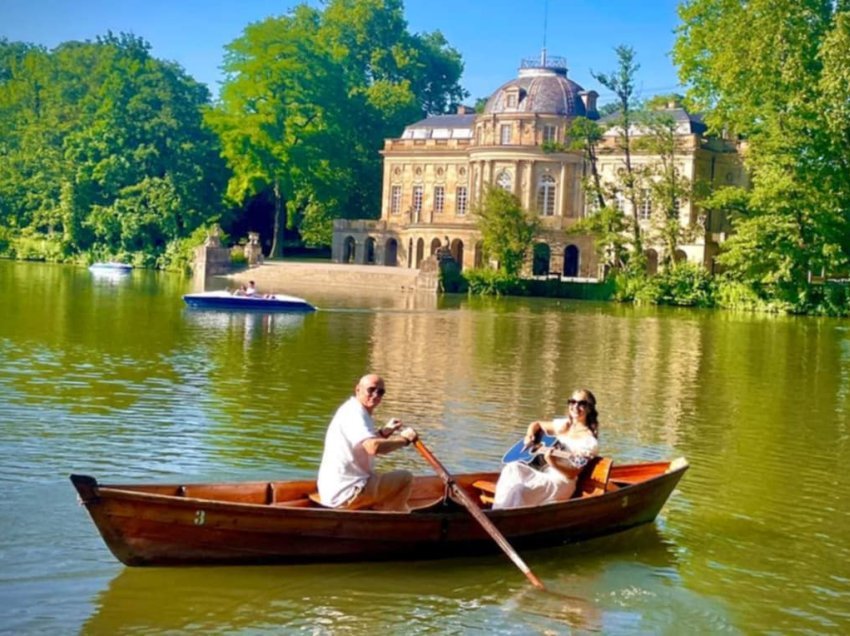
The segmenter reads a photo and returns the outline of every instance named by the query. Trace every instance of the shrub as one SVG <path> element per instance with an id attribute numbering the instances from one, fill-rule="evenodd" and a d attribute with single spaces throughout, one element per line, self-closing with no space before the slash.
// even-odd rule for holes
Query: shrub
<path id="1" fill-rule="evenodd" d="M 680 263 L 667 270 L 658 278 L 659 298 L 658 303 L 683 306 L 708 307 L 714 306 L 714 284 L 711 276 L 705 268 L 693 263 Z"/>
<path id="2" fill-rule="evenodd" d="M 481 268 L 476 268 L 462 273 L 467 283 L 467 287 L 469 295 L 487 295 L 491 296 L 512 295 L 528 295 L 528 286 L 526 282 L 501 270 L 497 270 Z"/>

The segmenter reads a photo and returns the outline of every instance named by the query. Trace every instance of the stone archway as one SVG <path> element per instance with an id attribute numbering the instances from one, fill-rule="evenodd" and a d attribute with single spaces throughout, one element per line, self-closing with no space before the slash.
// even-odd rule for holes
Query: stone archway
<path id="1" fill-rule="evenodd" d="M 565 277 L 578 277 L 580 269 L 580 251 L 577 246 L 570 244 L 565 248 L 564 255 L 564 264 L 563 273 Z"/>
<path id="2" fill-rule="evenodd" d="M 376 260 L 376 240 L 372 237 L 368 237 L 365 243 L 365 263 L 370 264 L 375 264 Z"/>
<path id="3" fill-rule="evenodd" d="M 355 262 L 356 254 L 356 243 L 354 237 L 348 236 L 345 240 L 343 246 L 343 255 L 342 262 L 349 264 Z"/>
<path id="4" fill-rule="evenodd" d="M 459 239 L 455 239 L 451 242 L 450 249 L 452 256 L 458 264 L 459 270 L 463 270 L 464 243 Z"/>
<path id="5" fill-rule="evenodd" d="M 532 276 L 548 276 L 550 269 L 551 250 L 549 244 L 542 242 L 534 244 L 533 250 L 532 271 Z"/>
<path id="6" fill-rule="evenodd" d="M 415 266 L 417 269 L 420 268 L 422 261 L 424 257 L 424 247 L 425 243 L 423 238 L 418 238 L 416 245 L 416 253 Z"/>
<path id="7" fill-rule="evenodd" d="M 389 266 L 397 266 L 398 264 L 397 260 L 398 256 L 398 244 L 395 238 L 391 238 L 387 240 L 385 247 L 384 265 Z"/>
<path id="8" fill-rule="evenodd" d="M 683 263 L 687 263 L 687 255 L 684 251 L 680 249 L 676 249 L 673 256 L 673 259 L 676 264 Z"/>

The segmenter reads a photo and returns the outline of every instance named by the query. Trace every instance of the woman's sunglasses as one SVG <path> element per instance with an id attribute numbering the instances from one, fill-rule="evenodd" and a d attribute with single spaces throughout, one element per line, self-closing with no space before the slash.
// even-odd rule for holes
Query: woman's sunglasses
<path id="1" fill-rule="evenodd" d="M 582 400 L 568 399 L 568 406 L 576 406 L 585 409 L 589 408 L 590 404 L 587 400 Z"/>
<path id="2" fill-rule="evenodd" d="M 376 395 L 380 397 L 384 396 L 386 390 L 382 387 L 370 386 L 366 390 L 369 395 Z"/>

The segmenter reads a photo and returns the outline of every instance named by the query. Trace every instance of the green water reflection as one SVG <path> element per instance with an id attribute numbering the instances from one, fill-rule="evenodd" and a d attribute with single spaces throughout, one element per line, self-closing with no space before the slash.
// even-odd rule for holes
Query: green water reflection
<path id="1" fill-rule="evenodd" d="M 107 280 L 72 267 L 0 262 L 0 477 L 5 485 L 0 513 L 0 632 L 162 633 L 195 632 L 428 633 L 604 633 L 753 632 L 844 632 L 850 627 L 850 494 L 842 468 L 848 461 L 850 397 L 850 322 L 716 313 L 533 299 L 472 299 L 291 288 L 321 307 L 315 314 L 296 316 L 189 311 L 179 298 L 193 283 L 180 277 L 144 272 Z M 572 387 L 589 386 L 600 401 L 602 447 L 617 461 L 687 456 L 692 467 L 653 526 L 577 546 L 530 552 L 527 560 L 546 583 L 569 598 L 537 596 L 503 557 L 406 563 L 258 568 L 127 569 L 114 561 L 75 499 L 66 474 L 83 471 L 109 481 L 193 481 L 303 476 L 315 473 L 327 420 L 361 373 L 373 369 L 386 376 L 388 392 L 379 416 L 397 415 L 415 426 L 451 471 L 492 469 L 529 420 L 560 413 Z M 383 465 L 427 472 L 416 453 L 388 456 Z"/>

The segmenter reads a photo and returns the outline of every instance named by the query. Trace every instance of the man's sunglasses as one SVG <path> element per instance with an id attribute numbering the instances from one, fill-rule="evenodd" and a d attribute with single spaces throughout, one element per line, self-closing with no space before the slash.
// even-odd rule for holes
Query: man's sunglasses
<path id="1" fill-rule="evenodd" d="M 384 396 L 386 390 L 382 387 L 370 386 L 366 390 L 369 395 L 376 395 L 380 397 Z"/>

